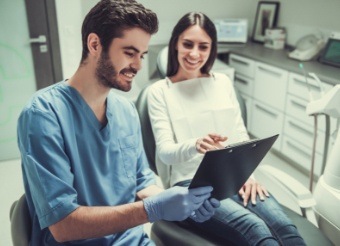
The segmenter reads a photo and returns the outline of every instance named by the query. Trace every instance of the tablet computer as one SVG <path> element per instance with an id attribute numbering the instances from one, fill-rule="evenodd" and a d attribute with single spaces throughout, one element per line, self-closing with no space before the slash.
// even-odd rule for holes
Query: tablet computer
<path id="1" fill-rule="evenodd" d="M 223 149 L 215 150 L 206 152 L 206 153 L 189 186 L 189 188 L 194 188 L 204 186 L 211 186 L 215 189 L 212 192 L 212 197 L 221 200 L 225 199 L 238 193 L 239 190 L 253 172 L 270 149 L 278 137 L 278 134 L 270 137 L 261 139 L 255 139 L 228 146 Z"/>

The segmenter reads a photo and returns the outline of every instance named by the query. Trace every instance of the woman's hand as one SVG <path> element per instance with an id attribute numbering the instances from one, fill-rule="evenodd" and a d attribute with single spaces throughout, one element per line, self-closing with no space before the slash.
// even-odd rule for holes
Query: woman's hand
<path id="1" fill-rule="evenodd" d="M 200 153 L 204 154 L 208 151 L 213 150 L 220 149 L 224 148 L 224 146 L 220 144 L 228 139 L 225 137 L 215 133 L 212 133 L 202 138 L 197 139 L 196 144 L 196 150 Z"/>
<path id="2" fill-rule="evenodd" d="M 243 198 L 243 203 L 246 207 L 250 198 L 253 205 L 256 205 L 256 195 L 258 194 L 260 198 L 261 201 L 264 201 L 265 197 L 269 197 L 269 194 L 264 186 L 263 186 L 255 180 L 251 178 L 249 178 L 239 191 L 239 195 Z"/>

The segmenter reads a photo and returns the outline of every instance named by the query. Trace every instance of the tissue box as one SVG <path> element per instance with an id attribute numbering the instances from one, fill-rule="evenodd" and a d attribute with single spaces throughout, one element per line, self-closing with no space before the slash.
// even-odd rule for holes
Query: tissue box
<path id="1" fill-rule="evenodd" d="M 285 44 L 286 34 L 286 32 L 284 28 L 269 28 L 265 30 L 265 41 L 264 46 L 268 48 L 275 49 L 283 49 Z"/>

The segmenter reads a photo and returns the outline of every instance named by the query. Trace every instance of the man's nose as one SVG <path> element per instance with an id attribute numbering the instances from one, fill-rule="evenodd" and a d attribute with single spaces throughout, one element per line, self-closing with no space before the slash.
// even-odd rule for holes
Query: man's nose
<path id="1" fill-rule="evenodd" d="M 133 63 L 132 66 L 132 67 L 138 71 L 142 68 L 142 59 L 140 58 L 136 58 Z"/>

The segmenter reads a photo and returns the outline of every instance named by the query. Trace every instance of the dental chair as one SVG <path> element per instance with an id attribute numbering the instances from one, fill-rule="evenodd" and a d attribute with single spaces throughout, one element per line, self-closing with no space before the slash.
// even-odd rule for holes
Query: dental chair
<path id="1" fill-rule="evenodd" d="M 30 241 L 32 224 L 30 215 L 25 195 L 24 193 L 18 200 L 13 203 L 10 209 L 11 232 L 11 234 L 13 246 L 28 246 Z"/>
<path id="2" fill-rule="evenodd" d="M 151 230 L 151 238 L 158 246 L 173 245 L 234 245 L 230 242 L 223 241 L 221 238 L 216 237 L 196 228 L 190 227 L 188 223 L 184 222 L 178 222 L 158 221 L 153 223 Z M 157 174 L 157 171 L 155 163 L 155 143 L 150 120 L 148 113 L 147 96 L 149 87 L 147 85 L 140 93 L 136 103 L 136 107 L 139 114 L 145 152 L 151 169 Z M 298 214 L 290 209 L 283 206 L 284 211 L 297 227 L 301 235 L 305 240 L 308 246 L 333 245 L 315 225 L 304 217 Z M 157 60 L 157 67 L 160 77 L 164 79 L 166 70 L 167 58 L 167 47 L 166 47 L 160 51 Z M 245 102 L 236 89 L 235 89 L 242 113 L 245 125 L 247 121 Z M 304 214 L 309 215 L 310 210 L 306 209 L 303 209 Z M 267 168 L 262 171 L 269 175 Z"/>
<path id="3" fill-rule="evenodd" d="M 280 181 L 281 176 L 297 189 L 291 190 L 294 196 L 298 198 L 298 202 L 301 209 L 302 216 L 288 208 L 283 206 L 284 211 L 297 227 L 301 235 L 305 240 L 308 246 L 322 246 L 333 245 L 315 225 L 317 224 L 312 209 L 315 203 L 313 198 L 310 193 L 304 191 L 305 188 L 286 174 L 270 167 L 266 166 L 265 168 L 260 167 L 263 177 L 255 176 L 262 182 L 263 178 Z M 226 246 L 233 244 L 215 236 L 213 236 L 199 229 L 193 228 L 184 222 L 178 222 L 158 221 L 153 223 L 151 230 L 151 237 L 157 246 L 174 245 L 190 245 L 194 246 L 201 245 L 211 246 L 222 245 Z M 32 224 L 25 195 L 24 193 L 20 198 L 12 204 L 10 211 L 11 231 L 13 246 L 28 246 L 30 240 Z M 148 87 L 145 87 L 140 93 L 136 102 L 136 106 L 140 119 L 143 138 L 143 142 L 147 158 L 151 169 L 157 174 L 155 162 L 155 143 L 148 112 L 147 99 Z M 157 66 L 159 74 L 163 79 L 165 76 L 167 57 L 167 48 L 164 48 L 160 53 L 157 60 Z M 237 95 L 245 125 L 247 121 L 246 112 L 246 106 L 243 99 L 235 89 Z M 282 182 L 280 186 L 286 186 Z"/>

